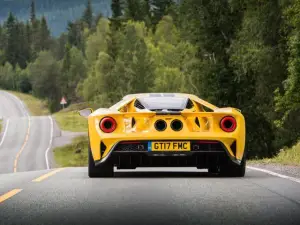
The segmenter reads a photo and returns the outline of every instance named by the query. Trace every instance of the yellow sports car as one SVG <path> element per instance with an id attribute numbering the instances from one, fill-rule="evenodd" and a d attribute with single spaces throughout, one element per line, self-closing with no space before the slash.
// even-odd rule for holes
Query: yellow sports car
<path id="1" fill-rule="evenodd" d="M 115 165 L 118 169 L 134 169 L 138 167 L 196 167 L 201 170 L 207 168 L 209 172 L 225 176 L 238 177 L 244 176 L 246 163 L 245 150 L 245 119 L 239 110 L 232 108 L 219 108 L 201 99 L 194 95 L 178 93 L 146 93 L 142 94 L 134 94 L 125 96 L 121 101 L 109 108 L 101 108 L 95 111 L 91 109 L 84 109 L 78 112 L 88 119 L 88 130 L 90 143 L 88 169 L 89 177 L 113 177 Z"/>

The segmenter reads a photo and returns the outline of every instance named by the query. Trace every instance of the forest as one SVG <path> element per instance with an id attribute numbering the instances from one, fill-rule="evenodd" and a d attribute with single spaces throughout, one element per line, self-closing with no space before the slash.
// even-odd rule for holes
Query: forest
<path id="1" fill-rule="evenodd" d="M 85 0 L 35 0 L 36 17 L 39 18 L 45 16 L 52 35 L 58 37 L 61 33 L 65 31 L 68 21 L 74 21 L 80 17 L 85 8 Z M 6 19 L 9 12 L 12 12 L 19 20 L 24 21 L 29 20 L 29 14 L 31 2 L 33 0 L 9 0 L 3 1 L 0 1 L 0 23 L 3 23 Z M 109 17 L 111 14 L 111 7 L 110 9 L 111 0 L 92 0 L 93 15 L 101 14 L 104 16 Z"/>
<path id="2" fill-rule="evenodd" d="M 61 96 L 65 95 L 69 103 L 86 102 L 99 107 L 107 107 L 116 102 L 123 96 L 130 93 L 149 92 L 181 92 L 192 93 L 220 107 L 230 106 L 240 109 L 246 118 L 247 142 L 248 155 L 251 159 L 276 155 L 281 148 L 295 144 L 300 136 L 300 0 L 273 1 L 269 0 L 184 0 L 176 2 L 169 0 L 111 0 L 111 16 L 107 17 L 94 13 L 91 0 L 86 2 L 84 11 L 78 20 L 68 22 L 66 30 L 57 37 L 52 36 L 47 20 L 44 16 L 37 18 L 34 0 L 29 4 L 30 10 L 27 21 L 21 21 L 11 11 L 0 29 L 0 88 L 28 93 L 47 101 L 51 111 L 56 113 L 60 108 L 59 103 Z"/>

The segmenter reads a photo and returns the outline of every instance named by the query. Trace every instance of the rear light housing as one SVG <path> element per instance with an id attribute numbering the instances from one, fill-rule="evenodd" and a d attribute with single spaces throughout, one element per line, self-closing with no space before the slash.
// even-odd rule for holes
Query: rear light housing
<path id="1" fill-rule="evenodd" d="M 237 123 L 234 117 L 230 116 L 225 116 L 225 118 L 224 116 L 220 122 L 220 127 L 223 131 L 228 132 L 232 132 L 236 129 L 237 125 Z"/>
<path id="2" fill-rule="evenodd" d="M 110 133 L 114 131 L 116 129 L 117 125 L 116 121 L 111 117 L 103 117 L 105 118 L 101 119 L 99 126 L 102 131 L 106 133 Z"/>

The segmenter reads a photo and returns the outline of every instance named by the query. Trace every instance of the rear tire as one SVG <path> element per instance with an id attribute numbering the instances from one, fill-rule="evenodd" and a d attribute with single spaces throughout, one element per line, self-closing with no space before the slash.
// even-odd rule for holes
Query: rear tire
<path id="1" fill-rule="evenodd" d="M 109 159 L 102 163 L 98 166 L 95 166 L 94 160 L 92 154 L 91 150 L 89 147 L 88 154 L 88 174 L 90 178 L 109 177 L 113 177 L 114 175 L 114 168 L 113 164 L 110 159 Z"/>
<path id="2" fill-rule="evenodd" d="M 246 166 L 246 157 L 245 154 L 242 160 L 240 165 L 238 165 L 232 162 L 230 162 L 226 165 L 222 166 L 220 169 L 220 175 L 224 177 L 243 177 L 245 176 Z"/>

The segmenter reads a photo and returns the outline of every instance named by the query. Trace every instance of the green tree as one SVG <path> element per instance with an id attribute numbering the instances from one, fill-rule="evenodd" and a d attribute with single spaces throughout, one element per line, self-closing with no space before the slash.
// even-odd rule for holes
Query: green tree
<path id="1" fill-rule="evenodd" d="M 70 44 L 67 44 L 65 50 L 65 56 L 63 60 L 62 67 L 62 75 L 60 78 L 60 87 L 61 85 L 63 95 L 67 97 L 69 101 L 69 102 L 76 101 L 77 99 L 77 95 L 76 90 L 78 83 L 82 82 L 86 77 L 87 72 L 86 67 L 86 63 L 84 57 L 82 53 L 79 49 L 74 46 L 72 48 Z"/>
<path id="2" fill-rule="evenodd" d="M 17 84 L 17 81 L 15 72 L 13 66 L 8 62 L 7 61 L 4 65 L 0 65 L 0 87 L 4 89 L 12 90 L 16 88 Z"/>
<path id="3" fill-rule="evenodd" d="M 117 18 L 122 16 L 123 15 L 122 11 L 123 11 L 122 1 L 124 0 L 112 0 L 111 6 L 112 14 L 112 18 Z"/>
<path id="4" fill-rule="evenodd" d="M 92 66 L 97 59 L 97 58 L 100 52 L 108 52 L 108 49 L 111 43 L 111 34 L 110 23 L 108 19 L 102 18 L 101 18 L 97 26 L 96 32 L 92 34 L 87 38 L 86 47 L 86 52 L 85 52 L 88 64 Z"/>
<path id="5" fill-rule="evenodd" d="M 284 16 L 287 33 L 286 32 L 288 49 L 287 75 L 288 74 L 287 78 L 283 82 L 283 88 L 279 87 L 276 89 L 275 94 L 276 111 L 283 117 L 276 121 L 276 125 L 277 125 L 280 133 L 277 137 L 280 141 L 279 143 L 283 145 L 290 145 L 298 141 L 300 134 L 298 127 L 300 126 L 300 120 L 299 116 L 300 110 L 300 96 L 299 92 L 300 84 L 300 21 L 299 17 L 300 15 L 300 0 L 292 0 L 289 5 L 285 5 L 283 16 Z"/>
<path id="6" fill-rule="evenodd" d="M 150 0 L 150 4 L 149 1 L 146 1 L 149 4 L 146 4 L 147 7 L 148 11 L 150 7 L 148 6 L 147 5 L 150 5 L 151 3 L 152 8 L 151 12 L 153 15 L 152 19 L 152 23 L 155 25 L 159 23 L 159 22 L 162 18 L 162 17 L 168 13 L 168 9 L 175 4 L 173 0 Z"/>
<path id="7" fill-rule="evenodd" d="M 86 8 L 83 14 L 82 19 L 88 26 L 90 28 L 92 27 L 93 21 L 93 13 L 92 9 L 91 0 L 88 0 L 87 3 Z"/>
<path id="8" fill-rule="evenodd" d="M 142 21 L 144 17 L 143 14 L 143 6 L 141 0 L 126 0 L 125 8 L 125 12 L 124 15 L 127 20 L 129 20 Z"/>
<path id="9" fill-rule="evenodd" d="M 6 61 L 10 63 L 13 67 L 16 65 L 17 59 L 18 44 L 16 38 L 18 36 L 17 29 L 17 22 L 15 16 L 10 12 L 5 24 L 7 35 L 6 41 L 5 56 Z"/>
<path id="10" fill-rule="evenodd" d="M 68 33 L 67 34 L 68 38 L 68 42 L 72 45 L 75 46 L 84 52 L 85 48 L 84 47 L 84 33 L 83 35 L 84 28 L 83 24 L 79 21 L 74 21 L 76 22 L 69 22 L 67 28 Z"/>
<path id="11" fill-rule="evenodd" d="M 30 75 L 30 81 L 32 85 L 32 91 L 34 95 L 40 98 L 47 100 L 49 104 L 49 108 L 52 112 L 59 109 L 59 101 L 62 95 L 61 87 L 60 85 L 61 67 L 54 57 L 51 52 L 47 51 L 43 51 L 38 54 L 37 58 L 33 63 L 29 64 L 28 71 Z"/>
<path id="12" fill-rule="evenodd" d="M 51 38 L 50 36 L 50 32 L 47 23 L 46 18 L 43 16 L 41 20 L 39 31 L 39 35 L 38 42 L 39 40 L 38 46 L 38 50 L 42 51 L 45 50 L 49 50 Z"/>
<path id="13" fill-rule="evenodd" d="M 33 0 L 31 1 L 30 10 L 30 20 L 32 24 L 36 21 L 36 13 L 35 4 L 35 0 Z"/>
<path id="14" fill-rule="evenodd" d="M 121 41 L 119 54 L 117 60 L 123 62 L 126 67 L 124 75 L 127 86 L 125 89 L 126 93 L 148 92 L 153 85 L 154 81 L 154 70 L 153 63 L 152 59 L 145 42 L 146 28 L 144 22 L 129 22 L 125 25 L 124 35 Z"/>

